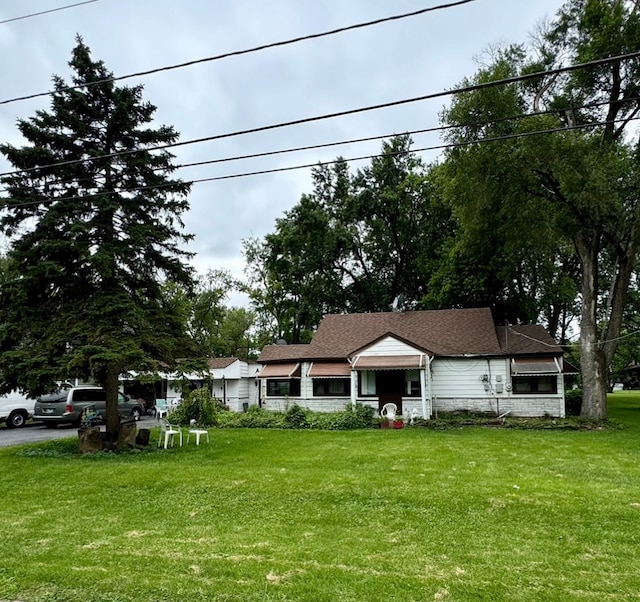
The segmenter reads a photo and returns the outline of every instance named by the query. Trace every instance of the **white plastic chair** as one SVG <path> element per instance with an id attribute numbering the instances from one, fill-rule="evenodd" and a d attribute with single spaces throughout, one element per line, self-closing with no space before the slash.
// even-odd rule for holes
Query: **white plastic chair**
<path id="1" fill-rule="evenodd" d="M 387 418 L 391 422 L 394 420 L 397 412 L 397 408 L 396 404 L 392 403 L 386 403 L 383 407 L 380 413 L 383 418 Z"/>
<path id="2" fill-rule="evenodd" d="M 166 450 L 170 442 L 172 447 L 174 446 L 174 440 L 176 435 L 179 435 L 179 443 L 181 447 L 183 444 L 183 438 L 182 429 L 178 426 L 171 425 L 166 419 L 163 418 L 159 420 L 160 428 L 160 433 L 158 441 L 158 446 L 159 448 L 162 444 Z"/>
<path id="3" fill-rule="evenodd" d="M 190 440 L 190 436 L 193 434 L 195 438 L 196 445 L 199 446 L 201 436 L 206 436 L 207 441 L 209 444 L 209 433 L 207 429 L 199 428 L 195 419 L 190 420 L 190 426 L 187 435 L 187 445 Z"/>
<path id="4" fill-rule="evenodd" d="M 169 408 L 166 399 L 155 399 L 155 410 L 157 419 L 164 418 L 168 417 Z"/>

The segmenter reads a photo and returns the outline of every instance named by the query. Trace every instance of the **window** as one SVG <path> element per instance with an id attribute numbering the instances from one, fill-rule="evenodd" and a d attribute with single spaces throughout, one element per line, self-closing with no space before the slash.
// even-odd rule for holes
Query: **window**
<path id="1" fill-rule="evenodd" d="M 376 386 L 376 375 L 375 371 L 369 370 L 359 371 L 359 395 L 364 396 L 376 395 L 377 391 Z"/>
<path id="2" fill-rule="evenodd" d="M 351 384 L 349 378 L 315 378 L 313 381 L 313 393 L 314 397 L 329 396 L 334 396 L 339 397 L 346 396 L 350 396 Z"/>
<path id="3" fill-rule="evenodd" d="M 516 376 L 512 377 L 513 393 L 530 394 L 534 394 L 538 393 L 545 394 L 553 394 L 557 393 L 557 377 L 549 375 L 547 376 Z"/>
<path id="4" fill-rule="evenodd" d="M 81 402 L 79 403 L 106 401 L 106 393 L 104 389 L 92 389 L 88 388 L 86 389 L 77 389 L 73 391 L 72 396 L 74 402 Z"/>
<path id="5" fill-rule="evenodd" d="M 420 371 L 416 369 L 414 370 L 405 370 L 406 389 L 405 390 L 407 395 L 411 397 L 421 397 L 421 392 Z"/>
<path id="6" fill-rule="evenodd" d="M 287 396 L 298 397 L 300 396 L 300 379 L 267 379 L 267 396 L 276 397 L 283 397 Z"/>

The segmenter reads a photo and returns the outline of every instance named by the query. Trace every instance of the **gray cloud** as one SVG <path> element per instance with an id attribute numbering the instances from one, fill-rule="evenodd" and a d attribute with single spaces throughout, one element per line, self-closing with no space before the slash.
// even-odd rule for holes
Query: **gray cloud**
<path id="1" fill-rule="evenodd" d="M 128 80 L 121 83 L 145 85 L 145 98 L 157 106 L 157 122 L 174 126 L 186 140 L 451 89 L 477 69 L 473 59 L 491 44 L 525 41 L 537 22 L 557 11 L 562 0 L 539 0 L 534 3 L 509 0 L 482 0 L 463 6 L 317 40 Z M 3 57 L 1 99 L 49 90 L 52 72 L 68 78 L 68 62 L 76 33 L 81 34 L 97 59 L 101 59 L 118 76 L 423 8 L 424 2 L 401 0 L 391 3 L 381 0 L 326 0 L 321 3 L 310 0 L 236 0 L 229 2 L 154 0 L 104 0 L 91 4 L 0 26 L 0 52 Z M 193 185 L 191 209 L 185 220 L 187 231 L 197 235 L 189 249 L 197 253 L 194 264 L 199 271 L 222 267 L 242 275 L 241 240 L 272 232 L 275 220 L 296 203 L 301 193 L 311 188 L 310 169 Z M 182 163 L 366 136 L 400 132 L 437 125 L 437 116 L 447 99 L 438 100 L 174 149 L 177 163 Z M 186 179 L 211 177 L 378 152 L 381 142 L 377 142 L 185 169 L 179 175 Z M 36 109 L 50 106 L 47 97 L 0 106 L 0 140 L 20 144 L 15 120 L 31 116 Z M 0 20 L 60 6 L 59 0 L 6 0 L 0 6 Z M 437 135 L 416 136 L 416 147 L 439 143 Z M 11 167 L 0 158 L 1 172 Z"/>

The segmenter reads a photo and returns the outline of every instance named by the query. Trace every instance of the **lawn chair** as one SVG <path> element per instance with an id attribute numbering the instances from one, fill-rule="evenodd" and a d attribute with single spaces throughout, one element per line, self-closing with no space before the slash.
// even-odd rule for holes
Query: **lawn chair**
<path id="1" fill-rule="evenodd" d="M 206 436 L 207 443 L 209 440 L 209 434 L 208 429 L 200 428 L 197 424 L 196 419 L 191 419 L 189 429 L 187 435 L 187 444 L 189 443 L 191 435 L 195 435 L 195 441 L 197 446 L 199 446 L 201 436 Z"/>
<path id="2" fill-rule="evenodd" d="M 383 407 L 380 413 L 382 418 L 386 418 L 389 422 L 393 422 L 396 416 L 397 412 L 397 408 L 396 404 L 392 403 L 386 403 Z"/>
<path id="3" fill-rule="evenodd" d="M 169 411 L 169 407 L 166 399 L 155 399 L 155 414 L 157 419 L 164 418 L 168 416 Z"/>
<path id="4" fill-rule="evenodd" d="M 170 424 L 165 418 L 159 419 L 160 431 L 158 442 L 158 448 L 162 445 L 166 450 L 170 442 L 173 448 L 175 436 L 179 436 L 180 447 L 183 443 L 183 437 L 182 430 L 179 426 Z"/>

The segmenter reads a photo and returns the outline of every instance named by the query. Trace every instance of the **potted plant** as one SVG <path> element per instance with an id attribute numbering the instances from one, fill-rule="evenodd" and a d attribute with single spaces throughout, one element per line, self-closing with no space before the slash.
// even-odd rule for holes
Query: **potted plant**
<path id="1" fill-rule="evenodd" d="M 389 420 L 386 416 L 382 416 L 380 419 L 380 428 L 387 429 L 385 428 L 389 428 L 390 424 Z"/>
<path id="2" fill-rule="evenodd" d="M 404 427 L 404 421 L 401 415 L 395 416 L 393 422 L 393 428 L 396 429 L 400 429 Z"/>

